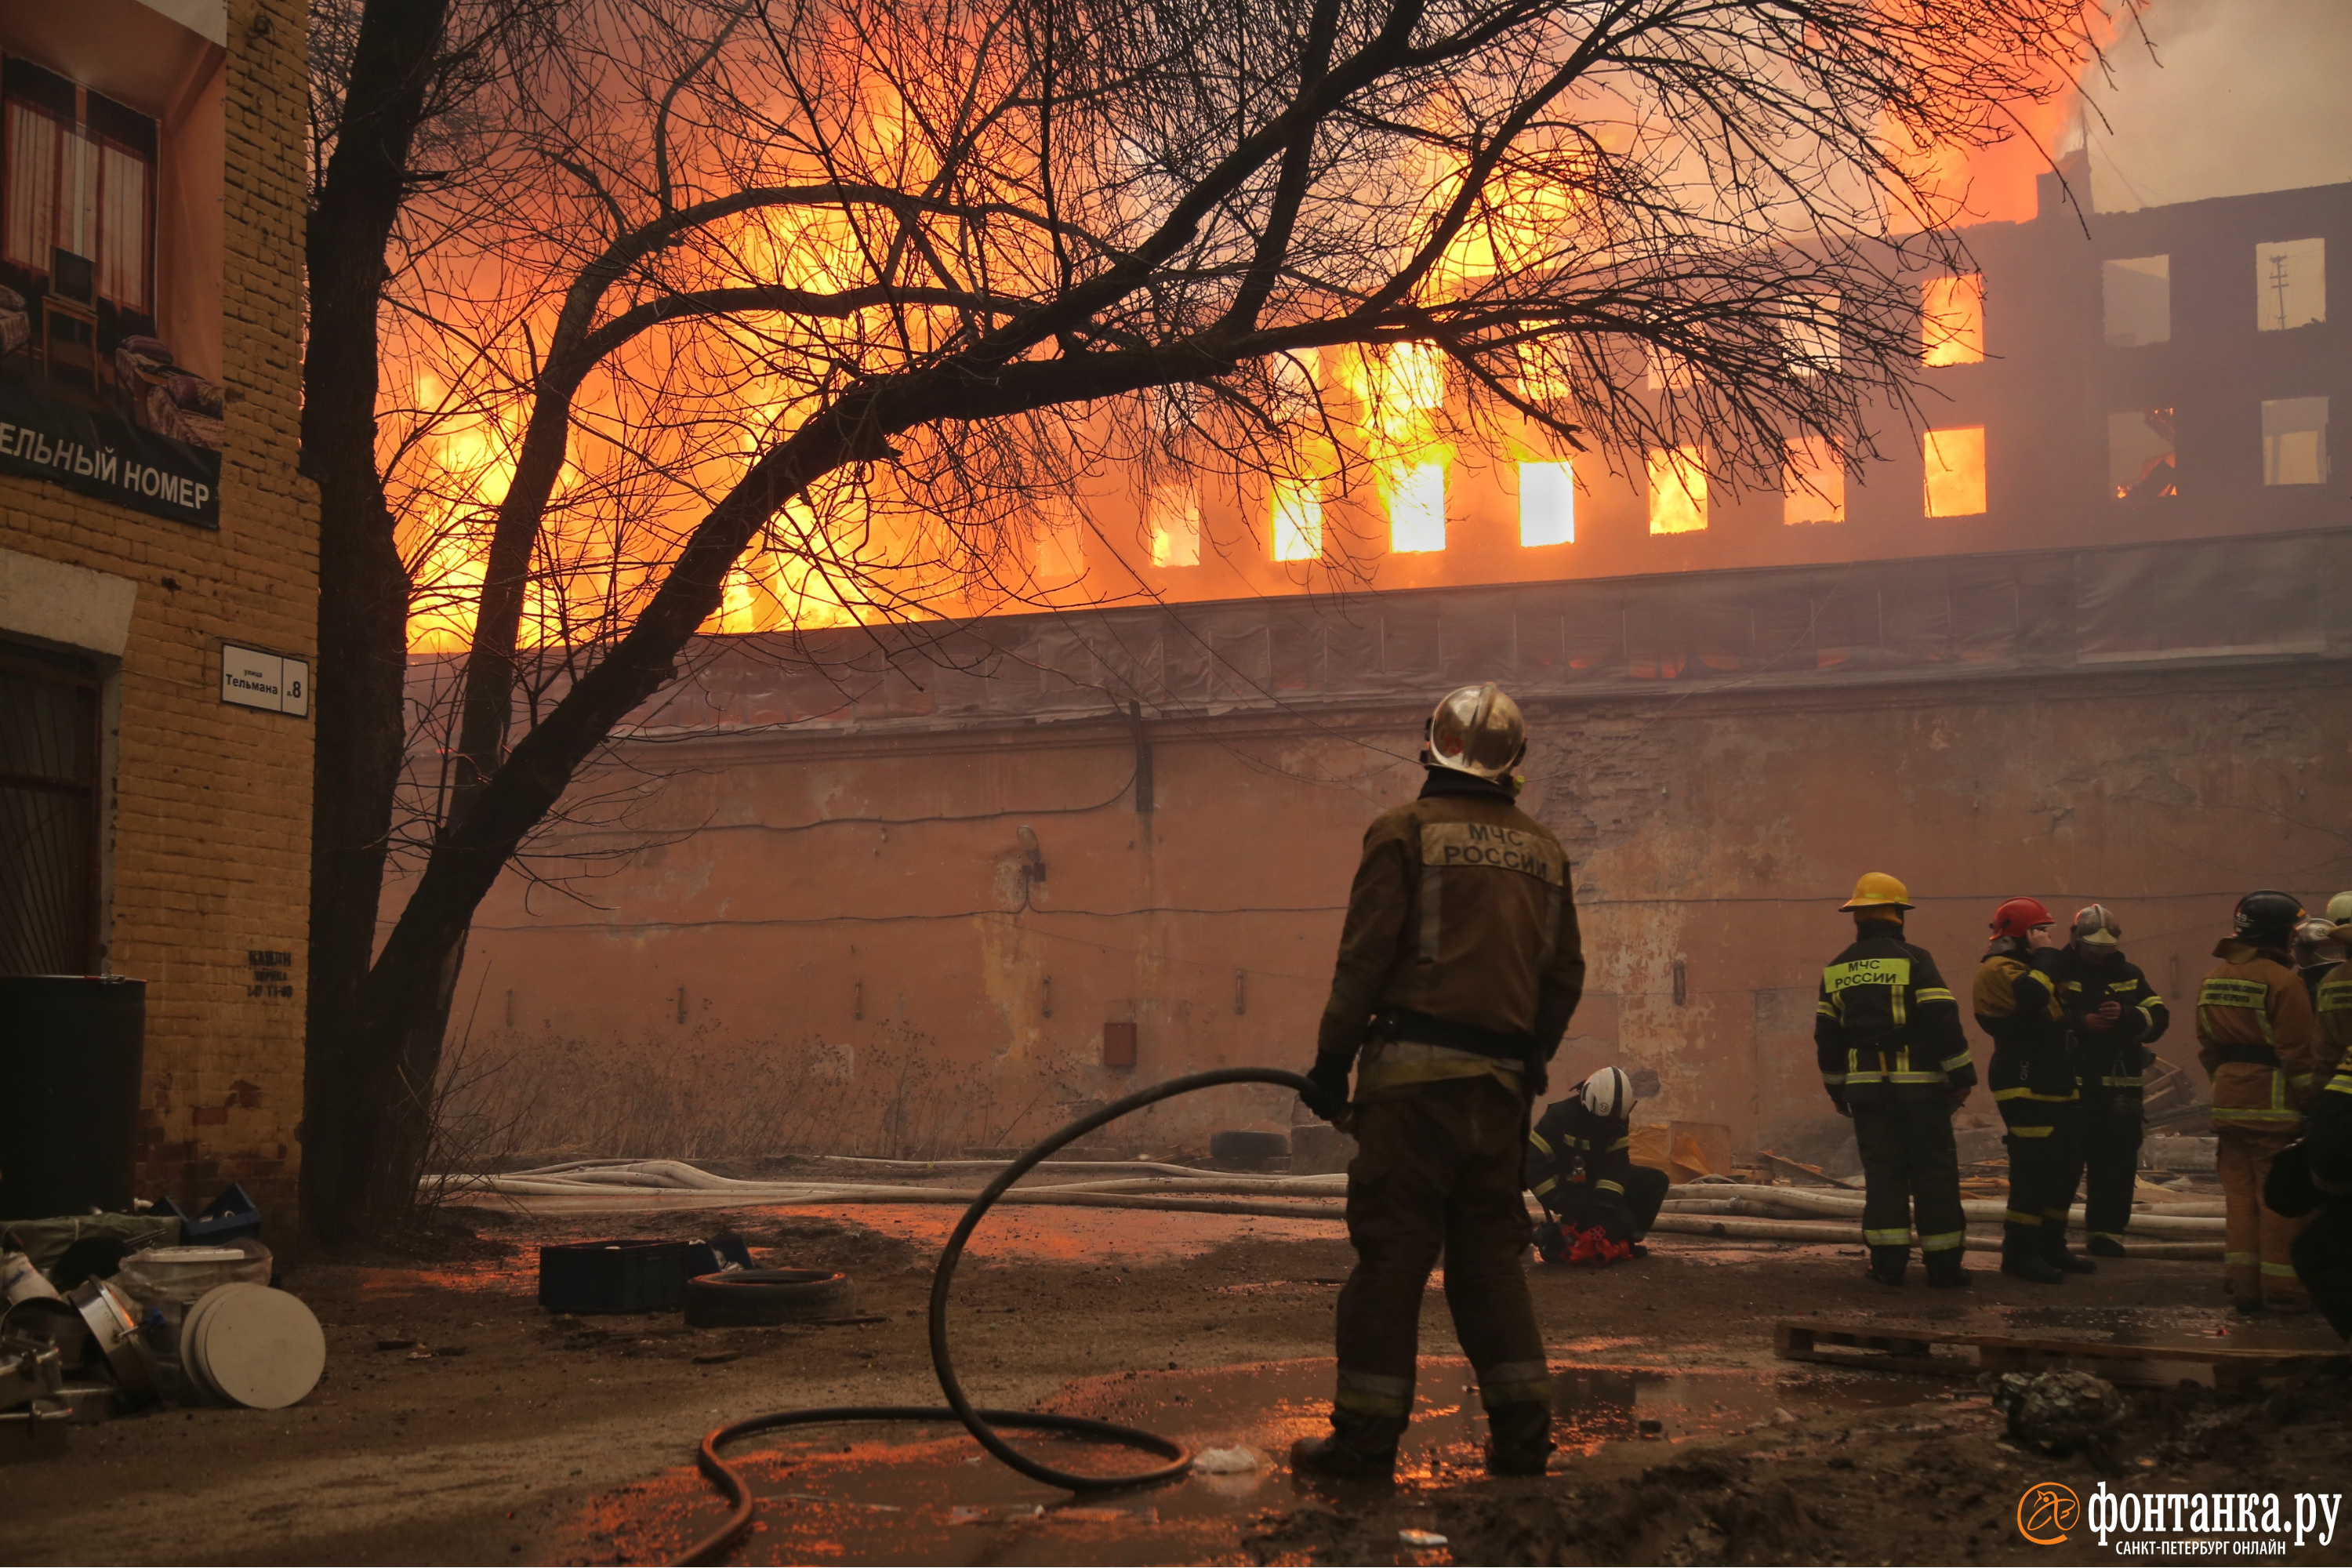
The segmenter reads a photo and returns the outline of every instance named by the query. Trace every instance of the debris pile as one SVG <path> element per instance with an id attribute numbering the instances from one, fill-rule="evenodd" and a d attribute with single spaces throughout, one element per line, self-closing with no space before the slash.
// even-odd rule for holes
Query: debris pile
<path id="1" fill-rule="evenodd" d="M 13 1222 L 0 1241 L 0 1284 L 7 1298 L 0 1320 L 0 1460 L 61 1455 L 70 1426 L 127 1414 L 163 1402 L 277 1409 L 298 1402 L 314 1388 L 324 1369 L 325 1340 L 316 1318 L 298 1298 L 271 1285 L 271 1253 L 257 1238 L 262 1217 L 241 1188 L 233 1186 L 193 1220 L 168 1204 L 142 1215 L 92 1215 Z"/>

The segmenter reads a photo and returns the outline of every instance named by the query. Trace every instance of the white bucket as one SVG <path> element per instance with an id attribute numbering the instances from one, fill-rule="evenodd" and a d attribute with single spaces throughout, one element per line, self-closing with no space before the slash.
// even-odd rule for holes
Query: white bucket
<path id="1" fill-rule="evenodd" d="M 292 1294 L 257 1284 L 240 1282 L 217 1286 L 191 1306 L 181 1326 L 179 1348 L 182 1366 L 194 1385 L 225 1403 L 261 1409 L 279 1409 L 299 1402 L 314 1388 L 323 1372 L 325 1354 L 324 1332 L 308 1307 Z"/>

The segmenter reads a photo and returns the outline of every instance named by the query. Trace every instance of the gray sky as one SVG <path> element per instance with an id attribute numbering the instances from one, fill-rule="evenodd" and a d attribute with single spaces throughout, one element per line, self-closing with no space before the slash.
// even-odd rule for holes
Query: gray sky
<path id="1" fill-rule="evenodd" d="M 2155 0 L 2144 20 L 2155 56 L 2129 28 L 2111 50 L 2112 82 L 2092 71 L 2084 87 L 2109 123 L 2088 120 L 2095 207 L 2105 211 L 2352 181 L 2352 0 Z"/>

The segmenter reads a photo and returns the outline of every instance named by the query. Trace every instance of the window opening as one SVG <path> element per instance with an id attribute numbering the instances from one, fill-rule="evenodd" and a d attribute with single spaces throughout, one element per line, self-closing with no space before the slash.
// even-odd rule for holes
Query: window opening
<path id="1" fill-rule="evenodd" d="M 1271 499 L 1271 527 L 1273 560 L 1284 563 L 1319 559 L 1323 549 L 1323 505 L 1318 496 L 1309 488 L 1296 484 L 1276 484 Z"/>
<path id="2" fill-rule="evenodd" d="M 1841 523 L 1845 521 L 1845 470 L 1842 454 L 1827 440 L 1815 435 L 1792 442 L 1783 471 L 1783 524 Z"/>
<path id="3" fill-rule="evenodd" d="M 1985 358 L 1982 274 L 1973 274 L 1927 279 L 1921 286 L 1922 311 L 1922 363 L 1930 367 L 1979 363 Z"/>
<path id="4" fill-rule="evenodd" d="M 1986 443 L 1983 426 L 1926 431 L 1922 439 L 1925 471 L 1925 512 L 1933 519 L 1980 514 L 1986 511 Z"/>
<path id="5" fill-rule="evenodd" d="M 0 974 L 89 973 L 97 970 L 101 673 L 94 660 L 15 645 L 0 645 Z"/>
<path id="6" fill-rule="evenodd" d="M 1840 299 L 1836 294 L 1824 294 L 1801 303 L 1784 330 L 1793 372 L 1805 376 L 1835 373 L 1843 363 L 1838 323 Z"/>
<path id="7" fill-rule="evenodd" d="M 2260 244 L 2256 247 L 2257 326 L 2261 331 L 2284 331 L 2326 321 L 2325 241 L 2319 237 Z"/>
<path id="8" fill-rule="evenodd" d="M 2262 405 L 2263 452 L 2263 483 L 2268 486 L 2322 484 L 2329 480 L 2329 465 L 2327 450 L 2328 399 L 2323 396 L 2266 401 Z"/>
<path id="9" fill-rule="evenodd" d="M 1575 538 L 1575 488 L 1572 462 L 1528 462 L 1518 464 L 1520 486 L 1520 543 L 1525 548 L 1573 542 Z"/>
<path id="10" fill-rule="evenodd" d="M 1391 551 L 1398 553 L 1440 552 L 1445 548 L 1445 469 L 1443 464 L 1417 464 L 1392 471 L 1390 480 Z"/>
<path id="11" fill-rule="evenodd" d="M 2117 500 L 2140 500 L 2177 496 L 2174 410 L 2168 406 L 2112 413 L 2108 416 L 2109 476 L 2112 493 Z"/>
<path id="12" fill-rule="evenodd" d="M 2102 288 L 2105 342 L 2110 347 L 2132 347 L 2169 342 L 2170 328 L 2168 255 L 2145 258 L 2105 260 L 2102 265 Z"/>
<path id="13" fill-rule="evenodd" d="M 1166 483 L 1151 486 L 1147 499 L 1147 515 L 1151 564 L 1165 568 L 1197 566 L 1200 563 L 1202 521 L 1198 490 L 1191 485 Z"/>
<path id="14" fill-rule="evenodd" d="M 1707 523 L 1707 478 L 1697 447 L 1686 446 L 1670 449 L 1652 449 L 1648 456 L 1649 531 L 1654 536 L 1706 530 Z"/>

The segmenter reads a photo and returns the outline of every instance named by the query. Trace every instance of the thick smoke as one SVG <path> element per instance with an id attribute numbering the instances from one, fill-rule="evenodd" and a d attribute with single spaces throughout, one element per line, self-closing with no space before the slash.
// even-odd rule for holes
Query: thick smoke
<path id="1" fill-rule="evenodd" d="M 2116 211 L 2221 196 L 2294 189 L 2352 180 L 2352 6 L 2340 0 L 2156 0 L 2144 15 L 2145 41 L 2128 23 L 2108 50 L 2110 71 L 2088 73 L 2085 93 L 2099 112 L 2084 116 L 2080 135 L 2091 159 L 2094 203 L 2098 210 Z"/>

